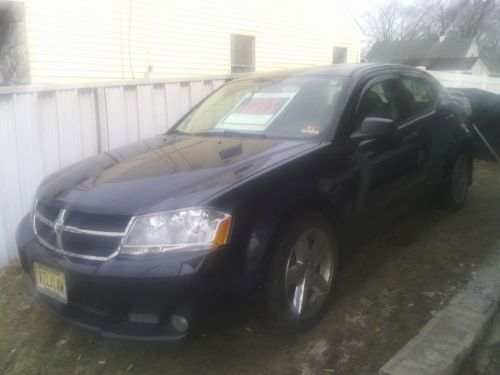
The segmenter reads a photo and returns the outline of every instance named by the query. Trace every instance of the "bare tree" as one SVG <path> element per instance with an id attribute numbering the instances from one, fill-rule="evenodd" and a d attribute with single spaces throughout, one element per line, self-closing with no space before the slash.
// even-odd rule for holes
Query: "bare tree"
<path id="1" fill-rule="evenodd" d="M 425 29 L 425 25 L 430 9 L 427 5 L 427 1 L 422 1 L 418 4 L 407 6 L 397 0 L 392 0 L 376 9 L 365 14 L 364 18 L 365 22 L 365 27 L 369 37 L 375 41 L 385 41 L 415 39 L 421 37 Z"/>
<path id="2" fill-rule="evenodd" d="M 452 26 L 455 22 L 459 11 L 459 6 L 452 0 L 430 0 L 428 4 L 429 8 L 429 18 L 427 27 L 426 37 L 434 37 L 447 34 Z"/>
<path id="3" fill-rule="evenodd" d="M 490 16 L 498 6 L 497 0 L 463 0 L 458 2 L 458 5 L 460 9 L 458 16 L 454 21 L 455 32 L 460 36 L 466 37 L 471 36 L 479 37 L 483 28 L 490 21 Z"/>
<path id="4" fill-rule="evenodd" d="M 377 41 L 390 41 L 396 39 L 395 23 L 400 21 L 403 16 L 403 5 L 397 1 L 393 1 L 365 14 L 366 31 L 369 37 L 370 37 Z"/>
<path id="5" fill-rule="evenodd" d="M 500 0 L 455 0 L 447 9 L 450 24 L 446 32 L 446 36 L 467 37 L 474 37 L 477 41 L 480 53 L 483 58 L 491 63 L 496 61 L 495 65 L 500 66 Z"/>
<path id="6" fill-rule="evenodd" d="M 482 52 L 500 56 L 500 0 L 416 0 L 412 3 L 408 4 L 398 0 L 391 0 L 364 15 L 364 23 L 366 32 L 372 41 L 383 41 L 436 38 L 440 35 L 459 37 L 475 37 Z"/>

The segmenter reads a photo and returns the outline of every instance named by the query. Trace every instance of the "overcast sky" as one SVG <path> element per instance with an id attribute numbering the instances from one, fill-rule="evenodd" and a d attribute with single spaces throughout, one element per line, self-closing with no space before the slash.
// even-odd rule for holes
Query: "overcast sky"
<path id="1" fill-rule="evenodd" d="M 369 9 L 374 8 L 378 4 L 382 4 L 388 2 L 388 0 L 378 0 L 380 1 L 372 0 L 341 0 L 350 10 L 355 17 L 358 18 Z M 403 2 L 408 3 L 412 2 L 414 0 L 403 0 Z"/>
<path id="2" fill-rule="evenodd" d="M 378 3 L 380 3 L 380 1 L 372 0 L 342 0 L 347 7 L 348 7 L 355 17 L 360 17 L 363 13 L 371 8 L 372 8 Z"/>

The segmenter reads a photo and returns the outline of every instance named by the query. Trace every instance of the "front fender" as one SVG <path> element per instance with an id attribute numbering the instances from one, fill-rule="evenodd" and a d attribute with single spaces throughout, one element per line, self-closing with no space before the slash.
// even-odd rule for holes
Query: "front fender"
<path id="1" fill-rule="evenodd" d="M 245 266 L 245 279 L 257 285 L 261 284 L 264 278 L 268 262 L 273 253 L 274 248 L 282 233 L 287 230 L 287 224 L 294 218 L 308 211 L 316 211 L 328 218 L 336 230 L 336 235 L 341 239 L 344 224 L 351 211 L 352 203 L 348 198 L 349 196 L 332 181 L 326 181 L 319 178 L 287 183 L 277 191 L 258 199 L 258 204 L 254 205 L 255 213 L 244 262 Z"/>

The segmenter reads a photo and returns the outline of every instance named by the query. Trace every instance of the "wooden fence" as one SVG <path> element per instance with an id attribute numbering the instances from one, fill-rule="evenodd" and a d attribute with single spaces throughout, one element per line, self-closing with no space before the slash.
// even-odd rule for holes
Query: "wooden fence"
<path id="1" fill-rule="evenodd" d="M 31 208 L 34 192 L 43 178 L 54 171 L 101 152 L 163 132 L 203 98 L 226 81 L 228 77 L 213 77 L 206 79 L 190 79 L 171 81 L 121 83 L 95 86 L 22 87 L 0 88 L 0 267 L 17 257 L 14 235 L 19 221 Z"/>

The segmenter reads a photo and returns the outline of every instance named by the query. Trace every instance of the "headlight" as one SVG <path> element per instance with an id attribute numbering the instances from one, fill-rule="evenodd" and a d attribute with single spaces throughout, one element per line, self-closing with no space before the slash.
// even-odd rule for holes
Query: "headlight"
<path id="1" fill-rule="evenodd" d="M 217 248 L 227 243 L 231 227 L 232 219 L 231 215 L 206 208 L 189 208 L 148 215 L 140 216 L 135 218 L 121 248 L 120 252 L 124 254 L 131 254 L 135 255 L 157 253 L 166 253 L 176 251 L 184 251 Z"/>

